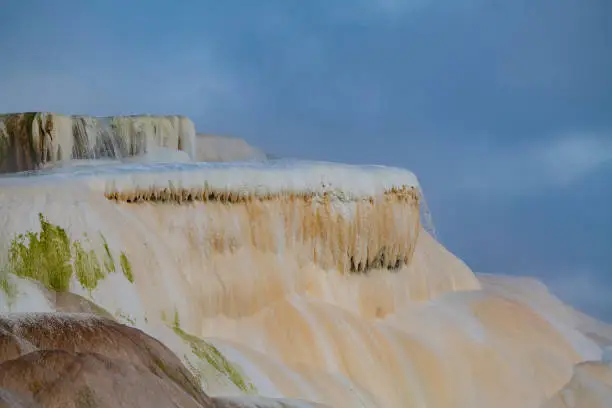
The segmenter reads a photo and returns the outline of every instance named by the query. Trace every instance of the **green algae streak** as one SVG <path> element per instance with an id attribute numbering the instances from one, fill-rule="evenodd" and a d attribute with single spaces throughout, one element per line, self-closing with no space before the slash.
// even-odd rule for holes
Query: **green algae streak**
<path id="1" fill-rule="evenodd" d="M 9 259 L 8 272 L 20 277 L 32 279 L 38 281 L 48 289 L 58 292 L 64 292 L 69 290 L 71 278 L 74 274 L 82 287 L 90 291 L 96 288 L 99 281 L 105 278 L 108 274 L 116 271 L 114 259 L 105 238 L 102 236 L 104 248 L 104 257 L 102 264 L 93 249 L 89 250 L 84 249 L 82 243 L 77 240 L 72 242 L 64 229 L 49 222 L 42 213 L 39 212 L 40 232 L 29 231 L 24 234 L 17 235 L 11 242 L 9 250 Z M 121 267 L 126 278 L 133 283 L 132 269 L 126 255 L 122 252 L 120 257 Z M 3 284 L 1 288 L 8 294 Z M 2 282 L 6 281 L 5 277 Z"/>
<path id="2" fill-rule="evenodd" d="M 172 327 L 175 333 L 190 345 L 192 351 L 201 361 L 206 361 L 220 373 L 225 376 L 241 390 L 246 393 L 251 394 L 256 394 L 258 389 L 250 382 L 245 380 L 242 375 L 234 365 L 226 359 L 220 351 L 213 345 L 193 335 L 187 333 L 180 328 L 180 323 L 178 313 L 179 312 L 175 311 Z"/>

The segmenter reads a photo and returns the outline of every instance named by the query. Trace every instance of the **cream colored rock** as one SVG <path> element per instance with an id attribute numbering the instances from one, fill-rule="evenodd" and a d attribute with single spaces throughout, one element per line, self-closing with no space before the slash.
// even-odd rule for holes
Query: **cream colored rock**
<path id="1" fill-rule="evenodd" d="M 188 382 L 205 390 L 215 404 L 261 406 L 308 401 L 336 408 L 373 407 L 482 408 L 538 408 L 570 381 L 575 365 L 587 360 L 599 360 L 608 335 L 607 327 L 570 309 L 532 279 L 478 275 L 422 229 L 419 212 L 420 198 L 417 179 L 407 171 L 377 167 L 369 168 L 313 163 L 296 163 L 282 167 L 270 163 L 149 165 L 142 164 L 58 170 L 45 176 L 0 178 L 0 246 L 7 249 L 15 233 L 39 230 L 38 212 L 103 258 L 102 233 L 112 253 L 124 251 L 133 269 L 133 283 L 118 273 L 110 274 L 89 292 L 75 278 L 69 283 L 72 294 L 49 298 L 43 289 L 28 280 L 13 278 L 21 292 L 11 299 L 0 290 L 0 307 L 25 311 L 95 311 L 93 303 L 159 339 L 179 357 L 198 381 Z M 114 366 L 108 378 L 151 363 L 151 355 L 140 350 L 141 336 L 133 346 L 116 347 L 123 337 L 137 336 L 123 328 L 96 330 L 84 336 L 88 349 L 76 350 L 70 337 L 39 329 L 39 337 L 18 334 L 8 326 L 6 357 L 18 361 L 59 337 L 71 353 L 96 353 L 129 365 Z M 96 366 L 92 356 L 70 356 L 75 365 Z M 59 332 L 70 333 L 72 325 L 57 324 Z M 105 342 L 87 342 L 106 333 Z"/>
<path id="2" fill-rule="evenodd" d="M 197 134 L 196 139 L 196 150 L 195 157 L 197 161 L 214 162 L 227 162 L 236 161 L 259 160 L 265 160 L 267 157 L 264 152 L 248 144 L 245 140 L 238 138 L 205 134 Z"/>
<path id="3" fill-rule="evenodd" d="M 542 408 L 607 408 L 612 407 L 612 365 L 609 363 L 589 361 L 581 363 L 575 366 L 573 375 L 570 381 L 548 401 L 542 405 Z"/>
<path id="4" fill-rule="evenodd" d="M 275 408 L 282 407 L 293 408 L 324 407 L 303 401 L 273 400 L 259 397 L 210 399 L 200 390 L 188 372 L 169 351 L 155 340 L 136 329 L 90 314 L 8 314 L 0 317 L 0 406 L 30 408 L 44 407 L 53 408 L 75 407 L 126 408 L 184 407 L 189 408 Z M 55 302 L 77 308 L 87 307 L 88 302 L 83 299 L 61 295 Z"/>
<path id="5" fill-rule="evenodd" d="M 584 314 L 567 305 L 550 293 L 547 287 L 542 283 L 533 278 L 526 277 L 483 274 L 477 274 L 478 278 L 486 292 L 497 296 L 501 296 L 527 305 L 552 325 L 558 328 L 572 344 L 575 349 L 580 351 L 581 360 L 599 359 L 603 347 L 612 345 L 612 326 Z"/>
<path id="6" fill-rule="evenodd" d="M 188 154 L 184 151 L 167 148 L 152 148 L 145 153 L 135 156 L 130 156 L 122 159 L 122 163 L 187 163 L 191 161 L 191 159 Z"/>

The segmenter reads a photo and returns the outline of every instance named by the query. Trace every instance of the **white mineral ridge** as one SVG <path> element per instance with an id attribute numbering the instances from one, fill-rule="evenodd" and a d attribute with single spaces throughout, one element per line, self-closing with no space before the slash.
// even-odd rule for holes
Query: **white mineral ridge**
<path id="1" fill-rule="evenodd" d="M 347 202 L 342 200 L 377 196 L 393 188 L 420 187 L 416 176 L 408 170 L 381 166 L 361 166 L 322 162 L 292 161 L 213 163 L 191 162 L 184 155 L 163 149 L 124 161 L 76 162 L 0 177 L 0 247 L 7 246 L 14 235 L 39 227 L 37 213 L 44 213 L 49 221 L 64 228 L 73 240 L 87 235 L 90 245 L 102 254 L 101 233 L 114 255 L 118 273 L 106 277 L 90 292 L 71 281 L 71 291 L 92 301 L 125 323 L 139 328 L 163 342 L 197 375 L 206 393 L 244 407 L 294 407 L 375 408 L 589 408 L 610 407 L 610 349 L 612 328 L 567 307 L 534 278 L 476 274 L 422 229 L 415 208 L 402 202 L 386 207 L 375 201 Z M 297 193 L 329 194 L 339 199 L 333 205 L 365 211 L 344 219 L 334 234 L 315 234 L 336 220 L 309 214 L 302 202 L 273 198 L 244 203 L 209 202 L 128 204 L 106 199 L 103 193 L 169 188 L 211 189 L 249 194 Z M 381 268 L 362 273 L 344 273 L 320 264 L 323 255 L 342 259 L 351 250 L 357 259 L 384 250 L 393 255 L 407 242 L 405 231 L 415 231 L 413 252 L 407 264 L 393 271 Z M 54 305 L 39 284 L 10 276 L 20 293 L 12 298 L 0 291 L 0 312 L 52 312 Z M 250 396 L 192 348 L 172 327 L 175 315 L 183 330 L 208 342 L 235 367 L 241 378 L 253 385 L 262 398 Z M 124 250 L 133 268 L 133 283 L 121 273 L 117 258 Z"/>
<path id="2" fill-rule="evenodd" d="M 147 163 L 138 157 L 129 163 L 101 163 L 94 165 L 61 166 L 30 172 L 24 172 L 0 176 L 0 188 L 14 186 L 30 186 L 53 183 L 73 183 L 86 184 L 90 189 L 100 191 L 133 191 L 141 189 L 161 189 L 171 187 L 188 189 L 207 188 L 219 191 L 243 192 L 247 194 L 302 193 L 321 193 L 328 192 L 340 197 L 354 198 L 377 196 L 393 188 L 410 187 L 419 188 L 418 180 L 412 172 L 403 169 L 373 165 L 362 166 L 325 162 L 281 160 L 266 162 L 216 163 L 190 162 L 158 163 L 152 162 Z"/>

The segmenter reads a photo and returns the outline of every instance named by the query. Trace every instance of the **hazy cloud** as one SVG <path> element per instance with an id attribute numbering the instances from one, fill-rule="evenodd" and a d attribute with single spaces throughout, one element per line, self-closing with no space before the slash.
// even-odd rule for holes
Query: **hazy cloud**
<path id="1" fill-rule="evenodd" d="M 480 149 L 472 155 L 470 160 L 461 163 L 456 188 L 470 191 L 514 195 L 528 195 L 539 192 L 544 192 L 551 188 L 566 188 L 573 187 L 591 173 L 600 170 L 603 164 L 612 161 L 612 132 L 601 134 L 595 134 L 587 132 L 574 132 L 552 139 L 538 140 L 515 147 L 487 150 Z"/>
<path id="2" fill-rule="evenodd" d="M 238 107 L 243 104 L 249 91 L 247 85 L 241 84 L 224 69 L 206 49 L 202 48 L 194 52 L 173 54 L 170 58 L 161 58 L 154 62 L 142 63 L 138 56 L 124 58 L 120 61 L 97 61 L 89 59 L 76 59 L 73 66 L 56 68 L 51 63 L 47 69 L 29 66 L 0 75 L 0 112 L 37 110 L 67 113 L 90 113 L 100 115 L 146 113 L 155 114 L 180 113 L 192 116 L 206 114 L 220 104 L 232 104 Z M 71 59 L 71 51 L 59 48 L 55 59 Z M 140 67 L 135 69 L 122 67 Z"/>
<path id="3" fill-rule="evenodd" d="M 569 268 L 566 267 L 554 270 L 552 276 L 543 277 L 544 282 L 554 294 L 580 310 L 595 313 L 598 318 L 609 319 L 608 313 L 612 308 L 612 292 L 608 281 L 602 277 L 602 273 L 607 274 L 612 273 L 612 269 L 601 271 L 597 271 L 583 267 L 579 267 Z"/>

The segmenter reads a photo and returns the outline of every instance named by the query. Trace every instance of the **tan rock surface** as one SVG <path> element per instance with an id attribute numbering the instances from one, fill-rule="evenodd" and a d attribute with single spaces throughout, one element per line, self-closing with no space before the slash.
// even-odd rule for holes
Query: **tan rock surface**
<path id="1" fill-rule="evenodd" d="M 27 390 L 41 405 L 73 400 L 84 391 L 108 406 L 113 404 L 109 389 L 120 393 L 146 394 L 142 400 L 126 400 L 137 406 L 150 406 L 149 385 L 164 393 L 155 403 L 172 399 L 174 406 L 261 407 L 309 407 L 308 399 L 336 408 L 407 408 L 539 408 L 552 397 L 551 408 L 595 405 L 608 392 L 599 368 L 584 370 L 580 362 L 601 360 L 602 349 L 612 337 L 609 328 L 570 309 L 534 279 L 478 275 L 423 230 L 414 204 L 396 205 L 377 196 L 396 184 L 412 181 L 410 175 L 397 171 L 382 184 L 377 175 L 339 171 L 332 182 L 344 191 L 373 194 L 370 200 L 356 200 L 345 194 L 318 201 L 318 213 L 297 196 L 266 189 L 285 185 L 316 198 L 320 176 L 334 175 L 333 169 L 314 166 L 293 173 L 283 168 L 253 176 L 255 166 L 208 166 L 173 172 L 152 171 L 143 164 L 138 172 L 129 168 L 120 176 L 34 177 L 0 179 L 0 246 L 9 245 L 14 234 L 39 231 L 38 212 L 104 257 L 103 236 L 116 260 L 123 251 L 133 273 L 132 279 L 111 271 L 91 289 L 73 276 L 69 289 L 75 293 L 52 297 L 20 274 L 9 276 L 19 294 L 0 293 L 2 310 L 104 313 L 96 305 L 163 342 L 175 355 L 142 332 L 90 314 L 7 315 L 0 319 L 0 372 L 6 371 L 0 386 L 20 395 Z M 158 186 L 216 186 L 223 194 L 202 195 L 201 201 L 127 202 L 110 197 L 109 191 L 157 200 Z M 40 382 L 54 383 L 54 371 L 64 372 L 56 384 L 65 388 L 60 394 L 32 392 Z M 381 251 L 385 259 L 407 258 L 402 267 L 380 268 Z M 367 268 L 339 268 L 348 253 Z M 343 182 L 372 183 L 369 190 Z M 566 403 L 571 393 L 582 405 Z M 553 398 L 566 385 L 562 400 Z M 580 396 L 585 388 L 593 397 Z M 147 386 L 140 389 L 134 377 Z"/>
<path id="2" fill-rule="evenodd" d="M 78 403 L 79 398 L 89 398 L 101 407 L 164 407 L 168 406 L 187 407 L 212 407 L 212 401 L 201 390 L 195 379 L 172 352 L 159 342 L 137 329 L 119 324 L 111 320 L 88 314 L 10 314 L 0 317 L 0 386 L 34 398 L 45 407 L 55 407 L 84 406 Z"/>
<path id="3" fill-rule="evenodd" d="M 222 398 L 209 398 L 201 389 L 198 383 L 175 355 L 163 345 L 139 330 L 96 315 L 83 313 L 36 313 L 32 314 L 8 314 L 0 317 L 0 408 L 130 408 L 134 407 L 153 408 L 159 407 L 194 408 L 324 408 L 326 406 L 299 401 L 269 399 L 260 397 Z M 91 301 L 69 293 L 58 294 L 56 303 L 68 309 L 86 309 L 91 307 Z"/>
<path id="4" fill-rule="evenodd" d="M 26 395 L 20 394 L 12 390 L 9 390 L 4 388 L 0 388 L 0 408 L 41 408 L 40 404 L 39 404 L 32 398 Z"/>
<path id="5" fill-rule="evenodd" d="M 250 160 L 265 160 L 267 156 L 264 152 L 250 145 L 244 140 L 239 138 L 205 134 L 197 134 L 196 139 L 195 157 L 196 161 L 216 162 L 245 161 Z"/>
<path id="6" fill-rule="evenodd" d="M 115 320 L 112 314 L 89 300 L 77 294 L 69 292 L 50 292 L 41 287 L 41 290 L 47 293 L 47 296 L 51 298 L 53 302 L 54 309 L 59 312 L 72 313 L 86 313 L 93 314 L 108 318 L 112 320 Z"/>
<path id="7" fill-rule="evenodd" d="M 55 408 L 98 407 L 102 408 L 155 407 L 175 407 L 196 408 L 212 406 L 203 400 L 197 402 L 196 397 L 188 394 L 176 383 L 140 365 L 123 360 L 113 359 L 94 353 L 73 353 L 61 350 L 42 350 L 30 353 L 13 360 L 6 361 L 0 365 L 0 385 L 25 395 L 31 396 L 44 407 Z"/>
<path id="8" fill-rule="evenodd" d="M 575 366 L 573 375 L 570 381 L 549 400 L 541 406 L 543 408 L 607 408 L 612 407 L 612 366 L 610 363 L 589 361 L 581 363 Z"/>

